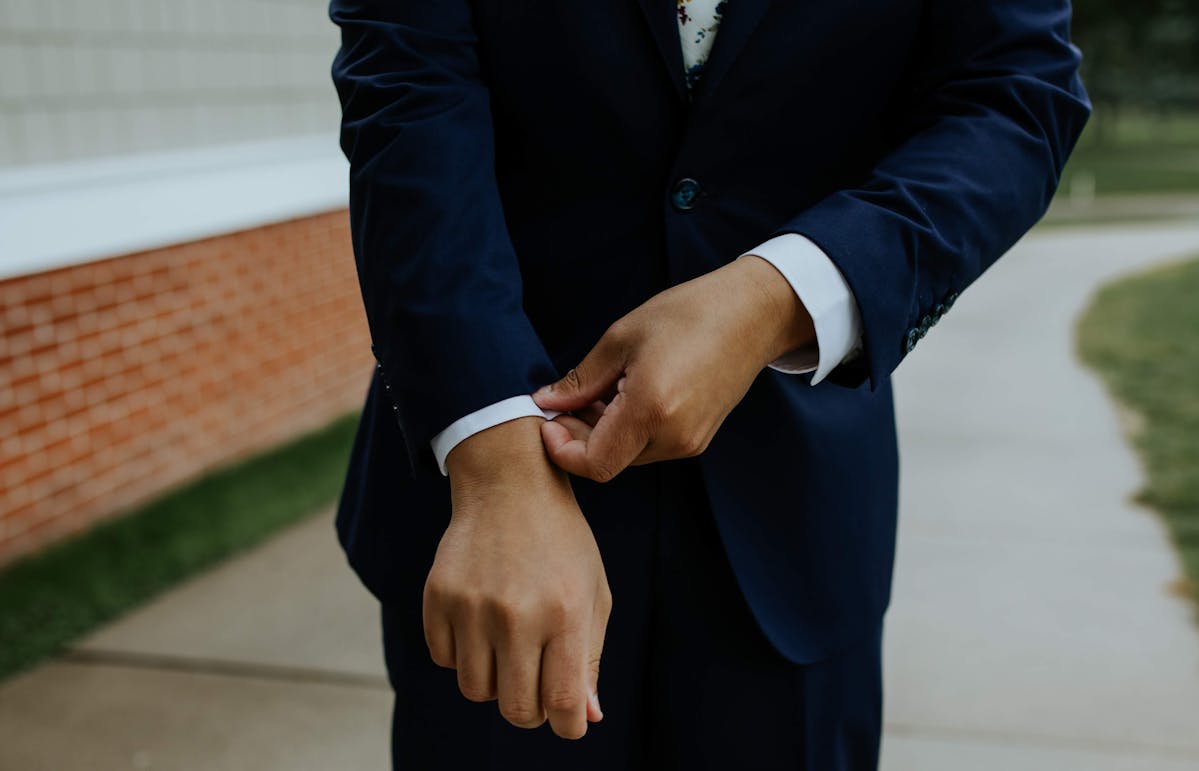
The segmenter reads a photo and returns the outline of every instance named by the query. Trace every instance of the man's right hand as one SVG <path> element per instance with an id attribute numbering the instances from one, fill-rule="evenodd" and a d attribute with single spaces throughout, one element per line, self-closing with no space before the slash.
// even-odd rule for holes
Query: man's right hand
<path id="1" fill-rule="evenodd" d="M 572 739 L 583 737 L 589 723 L 602 718 L 596 693 L 599 661 L 612 600 L 596 541 L 574 498 L 567 476 L 550 462 L 543 449 L 539 418 L 524 418 L 497 425 L 468 438 L 453 449 L 445 460 L 451 483 L 453 515 L 437 551 L 424 591 L 424 630 L 433 660 L 439 665 L 457 670 L 460 690 L 470 701 L 498 700 L 500 713 L 513 725 L 533 729 L 548 719 L 556 735 Z"/>

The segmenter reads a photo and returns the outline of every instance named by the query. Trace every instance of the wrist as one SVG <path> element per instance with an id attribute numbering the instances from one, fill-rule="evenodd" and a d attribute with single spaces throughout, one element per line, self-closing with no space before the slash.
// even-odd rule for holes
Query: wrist
<path id="1" fill-rule="evenodd" d="M 529 416 L 507 421 L 469 436 L 453 448 L 446 457 L 446 468 L 452 487 L 475 486 L 515 479 L 526 484 L 537 479 L 548 481 L 565 477 L 550 461 L 544 449 L 540 428 L 545 418 Z"/>
<path id="2" fill-rule="evenodd" d="M 763 366 L 795 350 L 815 344 L 816 338 L 813 319 L 791 285 L 771 262 L 750 253 L 732 263 L 741 273 L 749 289 L 753 305 L 751 311 L 754 321 L 754 330 L 761 330 L 760 335 L 762 346 Z"/>

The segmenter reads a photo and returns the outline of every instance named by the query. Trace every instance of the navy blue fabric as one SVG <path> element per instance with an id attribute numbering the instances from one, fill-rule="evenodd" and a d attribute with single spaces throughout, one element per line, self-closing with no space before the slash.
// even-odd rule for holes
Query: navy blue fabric
<path id="1" fill-rule="evenodd" d="M 385 602 L 424 572 L 449 511 L 448 487 L 435 468 L 429 439 L 454 420 L 496 400 L 535 390 L 578 362 L 613 321 L 665 287 L 713 270 L 776 233 L 802 233 L 824 248 L 852 286 L 864 323 L 864 352 L 815 388 L 806 377 L 763 371 L 699 462 L 720 533 L 751 610 L 772 643 L 792 662 L 815 662 L 874 628 L 888 602 L 897 504 L 897 459 L 890 374 L 947 306 L 1042 215 L 1090 108 L 1076 73 L 1080 54 L 1068 43 L 1068 0 L 846 0 L 834 3 L 738 0 L 729 4 L 702 79 L 687 99 L 673 5 L 665 0 L 577 3 L 560 0 L 333 0 L 330 13 L 343 32 L 333 74 L 344 110 L 342 145 L 351 163 L 351 213 L 356 262 L 379 370 L 371 386 L 339 511 L 340 538 L 365 583 Z M 671 202 L 675 187 L 685 177 L 697 182 L 686 208 Z"/>
<path id="2" fill-rule="evenodd" d="M 797 665 L 780 656 L 763 635 L 737 587 L 714 526 L 696 461 L 680 461 L 639 468 L 606 486 L 581 482 L 578 492 L 600 545 L 616 601 L 608 628 L 599 687 L 606 718 L 578 742 L 562 742 L 546 725 L 534 731 L 517 730 L 502 720 L 494 703 L 472 704 L 458 694 L 454 672 L 438 668 L 430 661 L 421 630 L 420 586 L 414 584 L 406 598 L 383 606 L 384 646 L 396 699 L 392 738 L 394 768 L 428 771 L 459 769 L 541 771 L 639 771 L 752 769 L 756 771 L 871 771 L 877 767 L 881 721 L 881 625 L 818 664 Z"/>

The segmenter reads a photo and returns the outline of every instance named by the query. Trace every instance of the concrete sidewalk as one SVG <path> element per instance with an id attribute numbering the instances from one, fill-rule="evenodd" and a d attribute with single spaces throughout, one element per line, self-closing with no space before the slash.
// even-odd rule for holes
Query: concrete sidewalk
<path id="1" fill-rule="evenodd" d="M 1096 286 L 1112 277 L 1199 251 L 1199 224 L 1132 228 L 1043 231 L 1026 239 L 968 291 L 896 373 L 903 468 L 900 539 L 893 605 L 887 628 L 887 728 L 883 767 L 888 771 L 1042 771 L 1168 771 L 1199 768 L 1199 629 L 1192 622 L 1192 608 L 1166 590 L 1182 571 L 1157 517 L 1128 503 L 1140 483 L 1140 469 L 1120 433 L 1116 411 L 1093 376 L 1081 369 L 1074 356 L 1073 324 Z"/>
<path id="2" fill-rule="evenodd" d="M 71 653 L 0 686 L 0 769 L 16 771 L 107 771 L 119 769 L 163 769 L 195 771 L 352 771 L 387 768 L 391 697 L 383 669 L 375 603 L 348 570 L 334 538 L 331 515 L 323 515 L 284 532 L 269 543 L 179 587 L 77 644 Z"/>
<path id="3" fill-rule="evenodd" d="M 884 771 L 1170 771 L 1199 768 L 1199 635 L 1188 606 L 1165 590 L 1180 571 L 1157 519 L 1126 502 L 1140 482 L 1135 460 L 1120 437 L 1115 411 L 1094 379 L 1073 360 L 1072 323 L 1096 284 L 1117 274 L 1199 250 L 1199 224 L 1140 228 L 1055 230 L 1029 237 L 965 295 L 897 373 L 904 469 L 901 532 L 894 601 L 887 628 L 887 726 Z M 63 771 L 106 769 L 381 769 L 386 767 L 390 697 L 383 674 L 374 603 L 344 566 L 326 515 L 291 529 L 263 547 L 186 584 L 83 641 L 66 656 L 0 686 L 0 769 Z"/>
<path id="4" fill-rule="evenodd" d="M 1054 200 L 1045 218 L 1045 223 L 1051 225 L 1093 226 L 1097 224 L 1140 223 L 1194 222 L 1199 221 L 1199 194 L 1184 193 L 1137 194 L 1096 197 L 1073 197 L 1068 194 L 1059 194 Z"/>

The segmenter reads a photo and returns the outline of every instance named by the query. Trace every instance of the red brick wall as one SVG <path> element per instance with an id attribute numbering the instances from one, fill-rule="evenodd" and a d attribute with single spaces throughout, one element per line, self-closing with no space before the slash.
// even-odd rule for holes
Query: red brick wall
<path id="1" fill-rule="evenodd" d="M 361 405 L 373 363 L 350 250 L 346 212 L 340 211 L 225 236 L 0 282 L 0 563 L 123 510 L 205 470 L 315 428 Z"/>

